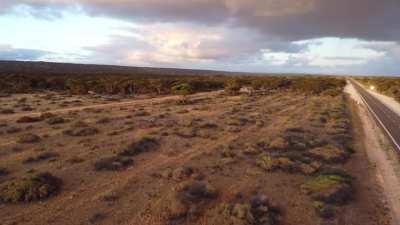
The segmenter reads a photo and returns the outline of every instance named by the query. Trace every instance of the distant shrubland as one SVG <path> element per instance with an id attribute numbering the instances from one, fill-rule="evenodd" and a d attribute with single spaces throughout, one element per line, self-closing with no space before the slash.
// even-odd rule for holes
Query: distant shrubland
<path id="1" fill-rule="evenodd" d="M 0 66 L 0 93 L 28 93 L 42 91 L 50 91 L 67 92 L 71 94 L 87 94 L 90 92 L 100 94 L 117 95 L 127 95 L 150 94 L 158 95 L 175 94 L 190 94 L 192 93 L 225 89 L 226 93 L 231 94 L 237 94 L 243 86 L 249 88 L 255 91 L 289 90 L 302 92 L 312 94 L 321 94 L 336 95 L 340 93 L 345 84 L 345 80 L 340 78 L 316 76 L 252 76 L 245 74 L 208 71 L 161 69 L 139 68 L 104 66 L 65 64 L 46 64 L 41 67 L 33 63 L 23 64 L 19 63 L 22 68 L 16 67 L 11 67 L 6 69 Z M 62 71 L 56 71 L 57 68 Z"/>

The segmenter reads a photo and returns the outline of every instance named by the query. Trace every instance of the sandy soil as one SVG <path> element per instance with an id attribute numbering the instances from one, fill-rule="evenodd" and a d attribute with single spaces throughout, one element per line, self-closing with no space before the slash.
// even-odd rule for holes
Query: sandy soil
<path id="1" fill-rule="evenodd" d="M 345 86 L 344 91 L 346 93 L 358 104 L 363 104 L 362 98 L 361 97 L 356 90 L 352 84 L 348 81 L 347 80 L 347 85 Z"/>
<path id="2" fill-rule="evenodd" d="M 270 95 L 250 96 L 227 96 L 216 93 L 207 93 L 191 96 L 190 103 L 183 105 L 176 103 L 177 96 L 108 104 L 81 97 L 78 106 L 73 103 L 62 106 L 50 102 L 74 102 L 76 97 L 54 95 L 50 101 L 43 96 L 30 97 L 24 104 L 35 109 L 30 112 L 16 110 L 15 114 L 3 115 L 0 120 L 0 165 L 11 172 L 0 178 L 0 183 L 34 173 L 48 171 L 62 179 L 63 185 L 60 193 L 43 201 L 30 203 L 0 204 L 1 225 L 69 225 L 93 224 L 110 225 L 123 224 L 152 225 L 156 224 L 213 225 L 208 216 L 214 212 L 220 204 L 248 202 L 255 194 L 265 195 L 280 211 L 281 225 L 326 225 L 358 224 L 367 225 L 384 225 L 386 220 L 385 210 L 379 199 L 374 178 L 369 175 L 368 164 L 362 148 L 355 146 L 356 152 L 352 157 L 336 162 L 327 162 L 310 155 L 310 150 L 317 147 L 325 147 L 329 144 L 345 148 L 342 142 L 350 136 L 357 136 L 347 130 L 348 115 L 345 111 L 346 103 L 343 97 L 316 96 L 287 92 L 278 92 Z M 306 166 L 313 163 L 320 164 L 319 170 L 339 169 L 354 176 L 355 198 L 347 204 L 334 206 L 335 214 L 334 219 L 324 219 L 317 215 L 312 198 L 301 190 L 302 185 L 314 178 L 316 172 L 307 174 L 300 171 L 298 165 Z M 217 190 L 217 198 L 204 202 L 196 217 L 185 218 L 182 223 L 166 221 L 160 215 L 178 200 L 174 196 L 181 185 L 194 180 L 209 183 Z M 100 159 L 116 155 L 145 136 L 151 136 L 157 143 L 157 148 L 131 157 L 134 164 L 120 171 L 95 171 L 94 164 Z M 30 123 L 17 123 L 17 119 L 24 115 L 38 116 L 42 108 L 52 112 L 58 117 L 64 118 L 65 122 L 60 124 L 49 124 L 47 120 Z M 282 160 L 290 165 L 274 171 L 267 171 L 256 163 L 264 153 Z M 65 131 L 82 128 L 83 127 L 97 128 L 98 132 L 85 136 L 68 136 Z M 2 102 L 1 107 L 11 107 L 21 104 L 21 96 L 16 95 Z M 19 143 L 20 137 L 29 134 L 40 135 L 40 141 L 35 143 Z M 26 159 L 34 158 L 46 152 L 56 153 L 56 157 L 32 162 Z M 193 171 L 189 176 L 182 172 L 187 166 Z M 357 143 L 362 139 L 356 138 Z"/>
<path id="3" fill-rule="evenodd" d="M 346 93 L 348 93 L 354 101 L 358 103 L 358 110 L 364 132 L 364 146 L 371 164 L 376 168 L 376 176 L 382 188 L 384 196 L 390 207 L 393 220 L 391 224 L 396 225 L 400 224 L 400 163 L 398 159 L 398 156 L 389 143 L 376 123 L 363 104 L 358 94 L 349 82 L 346 88 Z M 387 100 L 385 104 L 391 103 L 392 107 L 397 105 L 392 102 Z M 389 99 L 388 97 L 380 95 L 379 99 Z"/>

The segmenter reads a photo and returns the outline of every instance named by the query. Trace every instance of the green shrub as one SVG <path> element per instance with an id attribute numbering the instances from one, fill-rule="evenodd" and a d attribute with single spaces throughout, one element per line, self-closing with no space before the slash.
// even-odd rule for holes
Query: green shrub
<path id="1" fill-rule="evenodd" d="M 186 104 L 188 103 L 188 99 L 187 96 L 193 93 L 195 93 L 194 92 L 191 86 L 187 83 L 181 83 L 176 85 L 171 88 L 171 92 L 174 94 L 182 96 L 181 97 L 181 99 L 177 102 L 180 104 Z"/>
<path id="2" fill-rule="evenodd" d="M 324 174 L 313 178 L 308 181 L 302 186 L 302 190 L 306 193 L 310 195 L 312 199 L 326 203 L 333 204 L 343 204 L 352 198 L 352 194 L 351 179 L 343 176 L 331 174 Z"/>
<path id="3" fill-rule="evenodd" d="M 20 202 L 26 202 L 37 201 L 42 200 L 55 195 L 60 191 L 62 183 L 60 179 L 54 176 L 49 173 L 39 173 L 39 174 L 19 179 L 16 179 L 4 182 L 0 186 L 0 201 L 13 203 Z"/>
<path id="4" fill-rule="evenodd" d="M 272 206 L 265 195 L 251 197 L 250 202 L 238 203 L 222 203 L 218 205 L 213 209 L 211 209 L 207 215 L 211 224 L 226 225 L 253 225 L 257 224 L 274 225 L 279 224 L 280 220 L 280 210 L 276 206 Z"/>
<path id="5" fill-rule="evenodd" d="M 262 167 L 260 168 L 264 169 L 268 171 L 271 171 L 277 169 L 279 165 L 278 166 L 278 161 L 271 157 L 272 156 L 265 155 L 261 155 L 257 160 L 256 162 L 257 166 Z"/>
<path id="6" fill-rule="evenodd" d="M 171 89 L 172 93 L 175 94 L 185 96 L 189 95 L 193 93 L 193 90 L 191 86 L 187 83 L 179 83 L 181 84 L 174 85 Z"/>

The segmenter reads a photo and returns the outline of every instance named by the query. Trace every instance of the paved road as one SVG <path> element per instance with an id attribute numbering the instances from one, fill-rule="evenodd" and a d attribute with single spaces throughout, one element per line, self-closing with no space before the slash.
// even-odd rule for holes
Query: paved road
<path id="1" fill-rule="evenodd" d="M 367 91 L 361 86 L 357 82 L 351 81 L 355 88 L 361 96 L 366 104 L 368 109 L 374 117 L 374 118 L 378 123 L 384 131 L 386 135 L 392 143 L 395 149 L 400 152 L 400 116 Z"/>

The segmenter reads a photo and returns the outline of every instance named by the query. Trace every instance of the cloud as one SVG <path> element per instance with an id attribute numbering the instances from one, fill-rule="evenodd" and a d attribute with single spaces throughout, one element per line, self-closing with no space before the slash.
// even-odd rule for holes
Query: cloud
<path id="1" fill-rule="evenodd" d="M 117 35 L 113 34 L 106 43 L 82 48 L 89 55 L 80 57 L 79 61 L 112 64 L 204 68 L 230 70 L 300 72 L 333 72 L 400 73 L 398 66 L 400 59 L 400 1 L 394 0 L 254 0 L 118 0 L 111 1 L 103 0 L 1 0 L 0 5 L 0 13 L 30 15 L 40 19 L 52 20 L 65 16 L 64 11 L 75 13 L 83 13 L 92 17 L 112 18 L 127 22 L 132 25 Z"/>
<path id="2" fill-rule="evenodd" d="M 51 53 L 46 51 L 30 49 L 25 49 L 13 48 L 12 46 L 8 45 L 0 45 L 0 60 L 39 60 L 44 57 L 48 55 L 53 54 Z"/>
<path id="3" fill-rule="evenodd" d="M 124 35 L 114 35 L 107 44 L 85 48 L 91 52 L 91 57 L 100 58 L 102 62 L 112 62 L 118 64 L 163 66 L 178 66 L 184 64 L 207 63 L 229 63 L 248 62 L 261 57 L 263 50 L 288 52 L 295 53 L 303 51 L 307 48 L 306 44 L 289 43 L 277 41 L 265 41 L 265 37 L 261 35 L 242 28 L 230 29 L 223 27 L 219 27 L 197 26 L 185 24 L 151 24 L 153 25 L 138 26 L 130 30 L 128 34 Z"/>
<path id="4" fill-rule="evenodd" d="M 41 15 L 52 12 L 56 9 L 65 8 L 75 8 L 94 16 L 106 16 L 134 21 L 155 22 L 187 22 L 199 24 L 217 25 L 222 24 L 250 29 L 282 39 L 291 41 L 327 37 L 355 38 L 367 40 L 400 40 L 400 34 L 400 12 L 400 2 L 396 0 L 334 0 L 250 0 L 171 0 L 167 1 L 161 0 L 119 0 L 115 1 L 95 0 L 61 0 L 57 1 L 45 0 L 23 0 L 19 1 L 3 0 L 0 5 L 4 12 L 10 11 L 14 5 L 26 5 L 36 10 L 41 10 Z"/>

